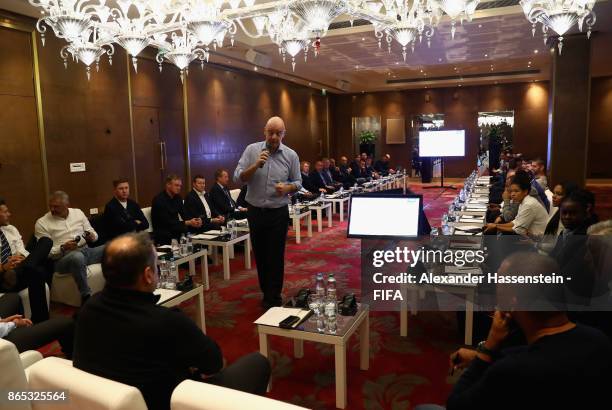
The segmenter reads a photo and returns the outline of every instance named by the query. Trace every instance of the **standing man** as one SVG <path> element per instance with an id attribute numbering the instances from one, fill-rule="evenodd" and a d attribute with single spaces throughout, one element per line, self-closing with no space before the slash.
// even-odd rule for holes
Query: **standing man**
<path id="1" fill-rule="evenodd" d="M 146 230 L 149 228 L 149 224 L 138 203 L 129 198 L 130 192 L 129 182 L 126 178 L 113 181 L 114 193 L 114 197 L 106 205 L 104 211 L 104 219 L 106 226 L 106 232 L 109 240 L 126 233 Z"/>
<path id="2" fill-rule="evenodd" d="M 247 215 L 257 268 L 260 287 L 263 293 L 262 307 L 266 308 L 282 305 L 282 291 L 284 272 L 284 253 L 289 219 L 288 204 L 290 203 L 289 194 L 299 190 L 302 186 L 301 181 L 299 157 L 295 151 L 281 143 L 286 133 L 284 121 L 279 117 L 272 117 L 267 122 L 264 129 L 265 140 L 248 145 L 240 159 L 234 174 L 235 183 L 246 183 L 248 187 L 246 200 L 249 204 Z"/>

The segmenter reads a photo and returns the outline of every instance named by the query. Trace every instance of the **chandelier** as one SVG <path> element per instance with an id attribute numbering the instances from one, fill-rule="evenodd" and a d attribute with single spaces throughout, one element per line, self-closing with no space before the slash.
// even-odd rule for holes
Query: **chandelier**
<path id="1" fill-rule="evenodd" d="M 255 4 L 257 0 L 27 0 L 42 11 L 36 26 L 44 46 L 46 30 L 50 27 L 55 35 L 68 43 L 59 53 L 66 64 L 69 57 L 85 65 L 88 78 L 94 63 L 98 69 L 101 58 L 108 57 L 110 64 L 115 44 L 125 49 L 136 73 L 138 57 L 146 47 L 157 48 L 156 60 L 160 65 L 165 61 L 177 66 L 183 80 L 191 62 L 198 60 L 202 66 L 208 61 L 211 52 L 222 46 L 227 36 L 233 46 L 238 27 L 245 36 L 257 39 L 267 37 L 276 45 L 283 59 L 290 56 L 292 69 L 296 70 L 296 57 L 302 52 L 306 61 L 310 50 L 317 56 L 321 51 L 321 44 L 332 22 L 343 15 L 352 23 L 357 19 L 364 19 L 372 24 L 379 46 L 385 38 L 390 53 L 394 41 L 399 44 L 404 61 L 407 61 L 407 48 L 412 49 L 425 38 L 428 46 L 436 28 L 445 16 L 450 20 L 452 39 L 456 33 L 456 24 L 472 18 L 480 0 L 283 0 Z M 562 46 L 563 35 L 577 22 L 580 29 L 586 23 L 589 35 L 596 17 L 592 10 L 595 0 L 521 0 L 522 7 L 534 27 L 541 22 L 544 35 L 551 29 L 559 35 L 559 53 Z"/>
<path id="2" fill-rule="evenodd" d="M 564 35 L 577 23 L 579 29 L 582 33 L 583 26 L 586 22 L 587 28 L 587 37 L 590 38 L 591 31 L 597 17 L 593 11 L 595 0 L 521 0 L 520 3 L 527 18 L 532 24 L 532 35 L 535 35 L 537 22 L 541 24 L 545 45 L 548 35 L 550 29 L 558 35 L 558 51 L 561 56 L 562 51 Z"/>

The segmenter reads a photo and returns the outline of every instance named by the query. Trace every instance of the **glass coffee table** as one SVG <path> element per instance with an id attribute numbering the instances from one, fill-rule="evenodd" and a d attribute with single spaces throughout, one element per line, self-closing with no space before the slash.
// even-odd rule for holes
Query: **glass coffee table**
<path id="1" fill-rule="evenodd" d="M 359 304 L 357 313 L 353 316 L 344 316 L 338 315 L 337 320 L 338 329 L 335 335 L 317 331 L 316 321 L 311 317 L 295 329 L 283 329 L 275 326 L 257 325 L 260 347 L 260 353 L 266 357 L 270 357 L 269 335 L 283 336 L 294 340 L 294 357 L 303 358 L 303 341 L 309 341 L 329 344 L 334 346 L 335 350 L 336 407 L 344 409 L 347 403 L 347 380 L 346 357 L 348 340 L 358 329 L 360 341 L 360 370 L 369 370 L 369 306 L 365 304 Z"/>

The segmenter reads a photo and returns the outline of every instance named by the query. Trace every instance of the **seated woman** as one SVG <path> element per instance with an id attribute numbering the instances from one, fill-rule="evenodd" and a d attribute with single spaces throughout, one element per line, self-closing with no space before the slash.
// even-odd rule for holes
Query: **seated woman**
<path id="1" fill-rule="evenodd" d="M 563 198 L 569 195 L 579 187 L 574 182 L 565 182 L 560 184 L 556 184 L 553 189 L 552 206 L 551 212 L 541 241 L 537 244 L 537 248 L 540 253 L 548 254 L 553 248 L 556 242 L 557 236 L 565 229 L 561 220 L 559 208 Z"/>
<path id="2" fill-rule="evenodd" d="M 523 171 L 517 171 L 510 184 L 510 198 L 512 202 L 518 204 L 518 208 L 516 216 L 513 220 L 501 223 L 489 223 L 485 225 L 485 232 L 497 232 L 521 235 L 522 236 L 530 236 L 538 238 L 543 235 L 548 219 L 548 213 L 538 200 L 529 195 L 531 188 L 531 181 L 529 175 Z"/>
<path id="3" fill-rule="evenodd" d="M 0 337 L 13 343 L 20 353 L 29 350 L 34 350 L 42 347 L 56 340 L 58 340 L 66 357 L 70 359 L 72 356 L 73 346 L 74 324 L 73 320 L 68 317 L 58 317 L 50 319 L 34 324 L 28 319 L 23 318 L 21 314 L 21 300 L 18 294 L 14 293 L 10 293 L 0 297 Z"/>

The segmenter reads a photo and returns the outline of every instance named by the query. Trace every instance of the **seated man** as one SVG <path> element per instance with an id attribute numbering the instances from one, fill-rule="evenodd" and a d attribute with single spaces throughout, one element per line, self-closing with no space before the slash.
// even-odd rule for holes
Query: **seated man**
<path id="1" fill-rule="evenodd" d="M 337 178 L 338 182 L 342 183 L 345 188 L 354 185 L 355 179 L 352 175 L 352 170 L 348 163 L 348 160 L 346 156 L 341 156 L 339 162 Z"/>
<path id="2" fill-rule="evenodd" d="M 516 216 L 512 221 L 501 223 L 488 223 L 484 232 L 489 232 L 494 231 L 508 233 L 513 233 L 524 236 L 541 237 L 544 233 L 545 228 L 548 220 L 548 213 L 538 200 L 529 195 L 531 187 L 531 182 L 529 176 L 523 171 L 518 171 L 514 176 L 510 185 L 510 196 L 513 203 L 519 204 Z"/>
<path id="3" fill-rule="evenodd" d="M 87 245 L 93 243 L 99 238 L 84 213 L 79 209 L 69 207 L 69 197 L 64 191 L 56 191 L 51 196 L 49 203 L 50 212 L 38 219 L 35 225 L 35 235 L 38 240 L 44 237 L 49 238 L 54 242 L 49 255 L 54 262 L 54 268 L 55 272 L 72 274 L 80 293 L 83 302 L 88 299 L 91 294 L 87 279 L 87 265 L 100 263 L 104 245 L 92 248 Z"/>
<path id="4" fill-rule="evenodd" d="M 120 237 L 109 243 L 104 253 L 102 265 L 106 283 L 105 289 L 93 297 L 82 309 L 77 320 L 75 336 L 74 366 L 84 371 L 136 387 L 140 390 L 149 409 L 170 409 L 170 398 L 175 387 L 184 380 L 192 378 L 200 381 L 257 394 L 265 394 L 270 374 L 270 365 L 267 359 L 258 353 L 251 353 L 225 368 L 221 350 L 215 341 L 208 337 L 192 320 L 177 309 L 170 309 L 157 305 L 160 296 L 153 295 L 159 280 L 156 263 L 156 253 L 152 243 L 146 235 L 131 233 Z M 201 400 L 215 400 L 203 396 Z"/>
<path id="5" fill-rule="evenodd" d="M 149 224 L 138 203 L 129 198 L 130 191 L 129 182 L 125 179 L 121 179 L 113 181 L 114 191 L 114 198 L 107 203 L 104 210 L 104 220 L 106 228 L 106 232 L 109 240 L 125 233 L 137 231 L 143 231 L 149 229 Z"/>
<path id="6" fill-rule="evenodd" d="M 325 178 L 323 174 L 323 162 L 318 160 L 315 164 L 315 169 L 309 174 L 309 179 L 312 185 L 318 192 L 327 193 L 333 193 L 335 190 L 334 186 L 328 185 Z"/>
<path id="7" fill-rule="evenodd" d="M 604 334 L 594 328 L 570 322 L 561 305 L 555 303 L 563 294 L 561 287 L 549 284 L 532 285 L 498 285 L 497 293 L 500 310 L 496 312 L 486 341 L 480 343 L 477 350 L 461 349 L 451 355 L 450 361 L 453 368 L 467 367 L 456 384 L 447 402 L 447 410 L 504 409 L 594 409 L 609 401 L 608 389 L 612 382 L 612 344 Z M 503 276 L 535 276 L 544 275 L 550 278 L 553 272 L 558 272 L 558 265 L 548 257 L 534 253 L 518 252 L 505 259 L 498 272 Z M 512 326 L 522 331 L 527 341 L 527 345 L 504 350 L 499 349 L 513 331 Z M 546 299 L 548 307 L 538 302 Z"/>
<path id="8" fill-rule="evenodd" d="M 5 201 L 0 198 L 0 293 L 17 292 L 27 288 L 28 290 L 33 323 L 37 323 L 47 320 L 49 316 L 45 285 L 45 271 L 44 266 L 52 246 L 52 241 L 47 237 L 40 238 L 31 253 L 26 250 L 21 236 L 16 227 L 10 224 L 10 218 L 11 214 Z"/>
<path id="9" fill-rule="evenodd" d="M 377 179 L 381 176 L 376 172 L 376 171 L 372 165 L 372 158 L 370 157 L 369 156 L 366 160 L 366 167 L 367 171 L 372 178 Z"/>
<path id="10" fill-rule="evenodd" d="M 362 181 L 371 179 L 372 175 L 371 174 L 367 168 L 365 159 L 360 159 L 358 168 L 353 169 L 353 176 L 357 179 L 363 180 Z"/>
<path id="11" fill-rule="evenodd" d="M 74 324 L 72 319 L 68 317 L 57 317 L 34 323 L 28 319 L 23 318 L 21 314 L 21 299 L 16 293 L 11 293 L 0 297 L 0 337 L 14 343 L 19 353 L 29 350 L 36 350 L 56 340 L 58 340 L 65 355 L 68 359 L 72 358 L 73 341 L 74 331 Z"/>
<path id="12" fill-rule="evenodd" d="M 217 214 L 222 215 L 228 219 L 245 219 L 247 208 L 239 207 L 232 197 L 228 188 L 229 184 L 229 173 L 224 169 L 218 169 L 215 173 L 215 178 L 216 182 L 210 190 L 209 195 L 208 195 L 213 208 Z"/>
<path id="13" fill-rule="evenodd" d="M 336 181 L 334 177 L 334 169 L 332 169 L 331 161 L 327 158 L 323 158 L 322 161 L 323 167 L 321 172 L 327 186 L 331 186 L 337 189 L 343 185 Z"/>
<path id="14" fill-rule="evenodd" d="M 152 203 L 151 216 L 154 234 L 155 242 L 159 244 L 170 244 L 172 239 L 178 239 L 192 229 L 198 229 L 202 227 L 202 220 L 198 217 L 187 217 L 180 194 L 182 187 L 182 179 L 176 175 L 170 175 L 166 178 L 165 189 L 153 199 Z"/>
<path id="15" fill-rule="evenodd" d="M 205 181 L 204 177 L 200 175 L 196 175 L 192 181 L 193 189 L 188 194 L 185 199 L 185 216 L 188 218 L 197 218 L 201 220 L 201 225 L 198 227 L 191 227 L 190 232 L 199 233 L 219 228 L 225 221 L 224 216 L 218 215 L 217 211 L 210 203 L 208 195 L 205 191 Z"/>
<path id="16" fill-rule="evenodd" d="M 382 159 L 378 160 L 374 165 L 374 170 L 379 174 L 382 176 L 387 176 L 387 175 L 395 173 L 395 170 L 390 168 L 390 154 L 385 154 Z"/>
<path id="17" fill-rule="evenodd" d="M 316 193 L 316 195 L 320 194 L 320 190 L 315 187 L 310 178 L 310 163 L 307 161 L 302 161 L 301 166 L 302 188 L 298 193 L 303 196 L 308 197 L 308 196 L 313 197 Z"/>

